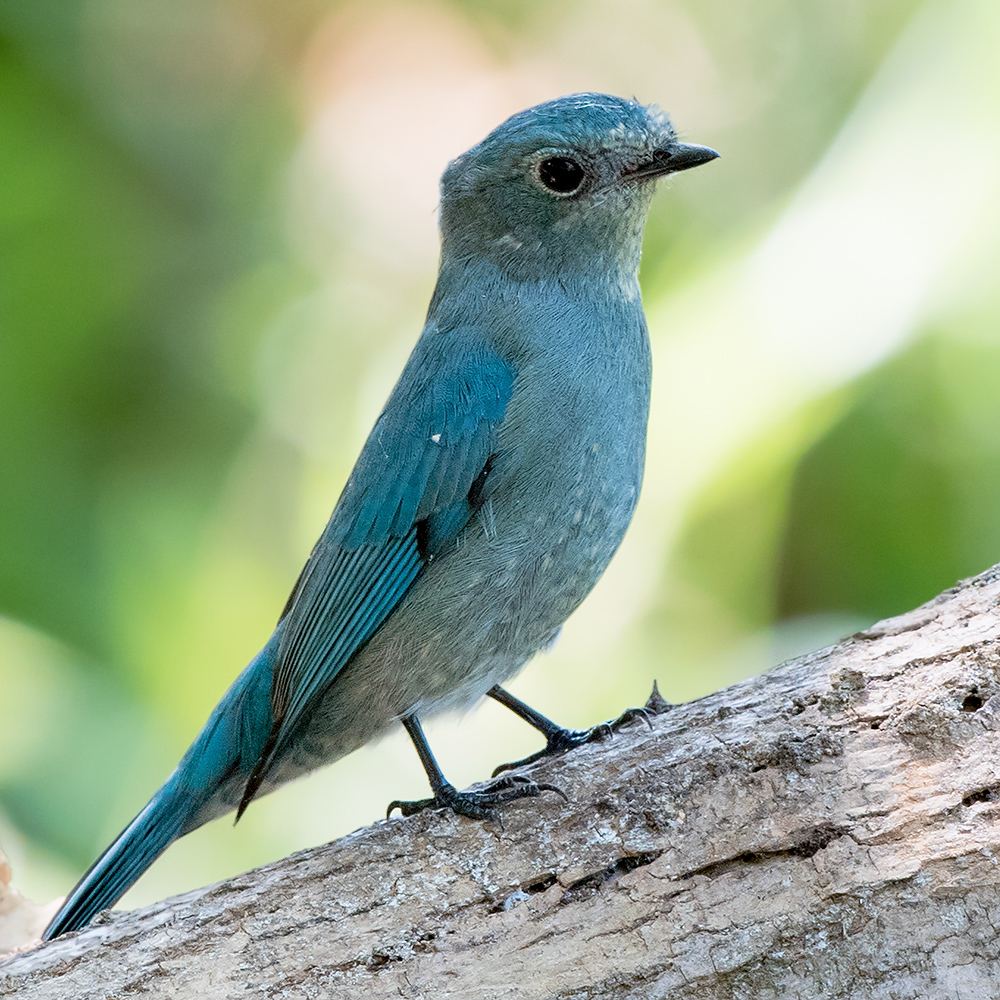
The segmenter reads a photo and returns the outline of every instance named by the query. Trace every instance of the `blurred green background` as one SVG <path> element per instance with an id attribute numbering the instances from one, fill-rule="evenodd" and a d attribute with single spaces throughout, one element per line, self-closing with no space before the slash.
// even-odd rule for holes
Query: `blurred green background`
<path id="1" fill-rule="evenodd" d="M 513 690 L 568 726 L 594 723 L 646 698 L 654 676 L 668 700 L 690 699 L 914 605 L 1000 559 L 1000 251 L 1000 9 L 993 0 L 608 0 L 531 4 L 518 0 L 412 3 L 249 0 L 6 0 L 0 7 L 0 838 L 21 889 L 40 902 L 66 890 L 169 772 L 227 685 L 264 640 L 419 329 L 436 270 L 435 187 L 442 166 L 513 111 L 566 92 L 599 89 L 663 104 L 684 137 L 719 148 L 721 161 L 661 186 L 650 221 L 642 276 L 654 350 L 654 396 L 644 497 L 623 551 L 557 645 L 518 678 Z M 177 843 L 125 899 L 132 906 L 220 878 L 376 820 L 389 800 L 427 794 L 416 757 L 399 734 L 255 804 L 236 830 L 224 819 Z M 503 710 L 487 704 L 470 716 L 436 720 L 430 734 L 447 773 L 461 786 L 539 745 L 534 733 Z"/>

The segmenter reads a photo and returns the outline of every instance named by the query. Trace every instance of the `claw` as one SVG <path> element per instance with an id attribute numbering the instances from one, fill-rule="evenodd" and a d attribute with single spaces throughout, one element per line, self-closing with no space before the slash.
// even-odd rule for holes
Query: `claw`
<path id="1" fill-rule="evenodd" d="M 647 725 L 651 732 L 653 728 L 651 720 L 651 716 L 655 714 L 649 707 L 643 707 L 639 708 L 630 708 L 624 711 L 621 716 L 610 724 L 612 730 L 616 732 L 620 728 L 632 721 L 638 719 L 642 719 Z"/>
<path id="2" fill-rule="evenodd" d="M 537 783 L 537 788 L 541 791 L 550 791 L 558 795 L 567 803 L 569 802 L 569 798 L 565 792 L 559 787 L 555 785 L 547 783 Z"/>
<path id="3" fill-rule="evenodd" d="M 627 709 L 617 718 L 608 722 L 601 723 L 588 730 L 579 730 L 557 729 L 549 735 L 546 747 L 539 751 L 522 759 L 497 766 L 491 774 L 495 778 L 500 774 L 532 764 L 546 757 L 556 755 L 589 743 L 602 741 L 611 737 L 631 722 L 641 718 L 652 732 L 653 727 L 651 717 L 658 713 L 656 708 L 648 703 L 645 707 Z"/>
<path id="4" fill-rule="evenodd" d="M 538 797 L 542 792 L 551 791 L 568 801 L 566 794 L 557 786 L 545 783 L 537 783 L 522 775 L 510 775 L 502 778 L 483 789 L 459 792 L 450 784 L 444 784 L 432 798 L 411 801 L 395 800 L 387 807 L 387 819 L 396 808 L 405 818 L 429 808 L 447 808 L 460 815 L 479 820 L 494 820 L 503 826 L 499 815 L 494 807 L 517 799 Z"/>

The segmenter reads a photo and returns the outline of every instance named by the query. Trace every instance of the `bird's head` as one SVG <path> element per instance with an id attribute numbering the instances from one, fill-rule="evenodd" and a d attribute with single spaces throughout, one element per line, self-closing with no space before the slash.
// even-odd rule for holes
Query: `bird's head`
<path id="1" fill-rule="evenodd" d="M 558 273 L 637 269 L 645 220 L 656 178 L 713 160 L 718 154 L 709 148 L 680 142 L 667 116 L 656 107 L 607 95 L 590 93 L 567 96 L 530 108 L 509 118 L 473 148 L 450 163 L 441 179 L 441 227 L 445 262 L 486 257 L 516 277 L 533 278 Z"/>

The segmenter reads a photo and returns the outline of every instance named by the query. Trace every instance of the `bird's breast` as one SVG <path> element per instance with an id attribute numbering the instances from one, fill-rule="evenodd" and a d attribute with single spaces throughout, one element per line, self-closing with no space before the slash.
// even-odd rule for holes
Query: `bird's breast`
<path id="1" fill-rule="evenodd" d="M 590 328 L 555 331 L 519 371 L 498 442 L 498 455 L 490 476 L 497 476 L 477 523 L 470 524 L 471 534 L 486 542 L 484 559 L 505 567 L 505 572 L 489 574 L 499 591 L 508 588 L 513 615 L 519 606 L 529 606 L 540 631 L 558 626 L 589 592 L 619 546 L 635 509 L 642 479 L 649 402 L 650 372 L 648 345 L 641 312 L 619 310 L 600 327 L 592 316 Z"/>

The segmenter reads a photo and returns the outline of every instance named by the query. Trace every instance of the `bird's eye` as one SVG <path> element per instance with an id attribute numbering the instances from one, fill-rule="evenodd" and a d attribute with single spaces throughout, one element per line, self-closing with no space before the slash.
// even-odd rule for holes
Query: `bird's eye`
<path id="1" fill-rule="evenodd" d="M 566 157 L 554 156 L 540 162 L 537 169 L 539 179 L 545 187 L 556 194 L 565 195 L 571 194 L 578 190 L 582 184 L 585 176 L 584 170 L 576 160 Z"/>

